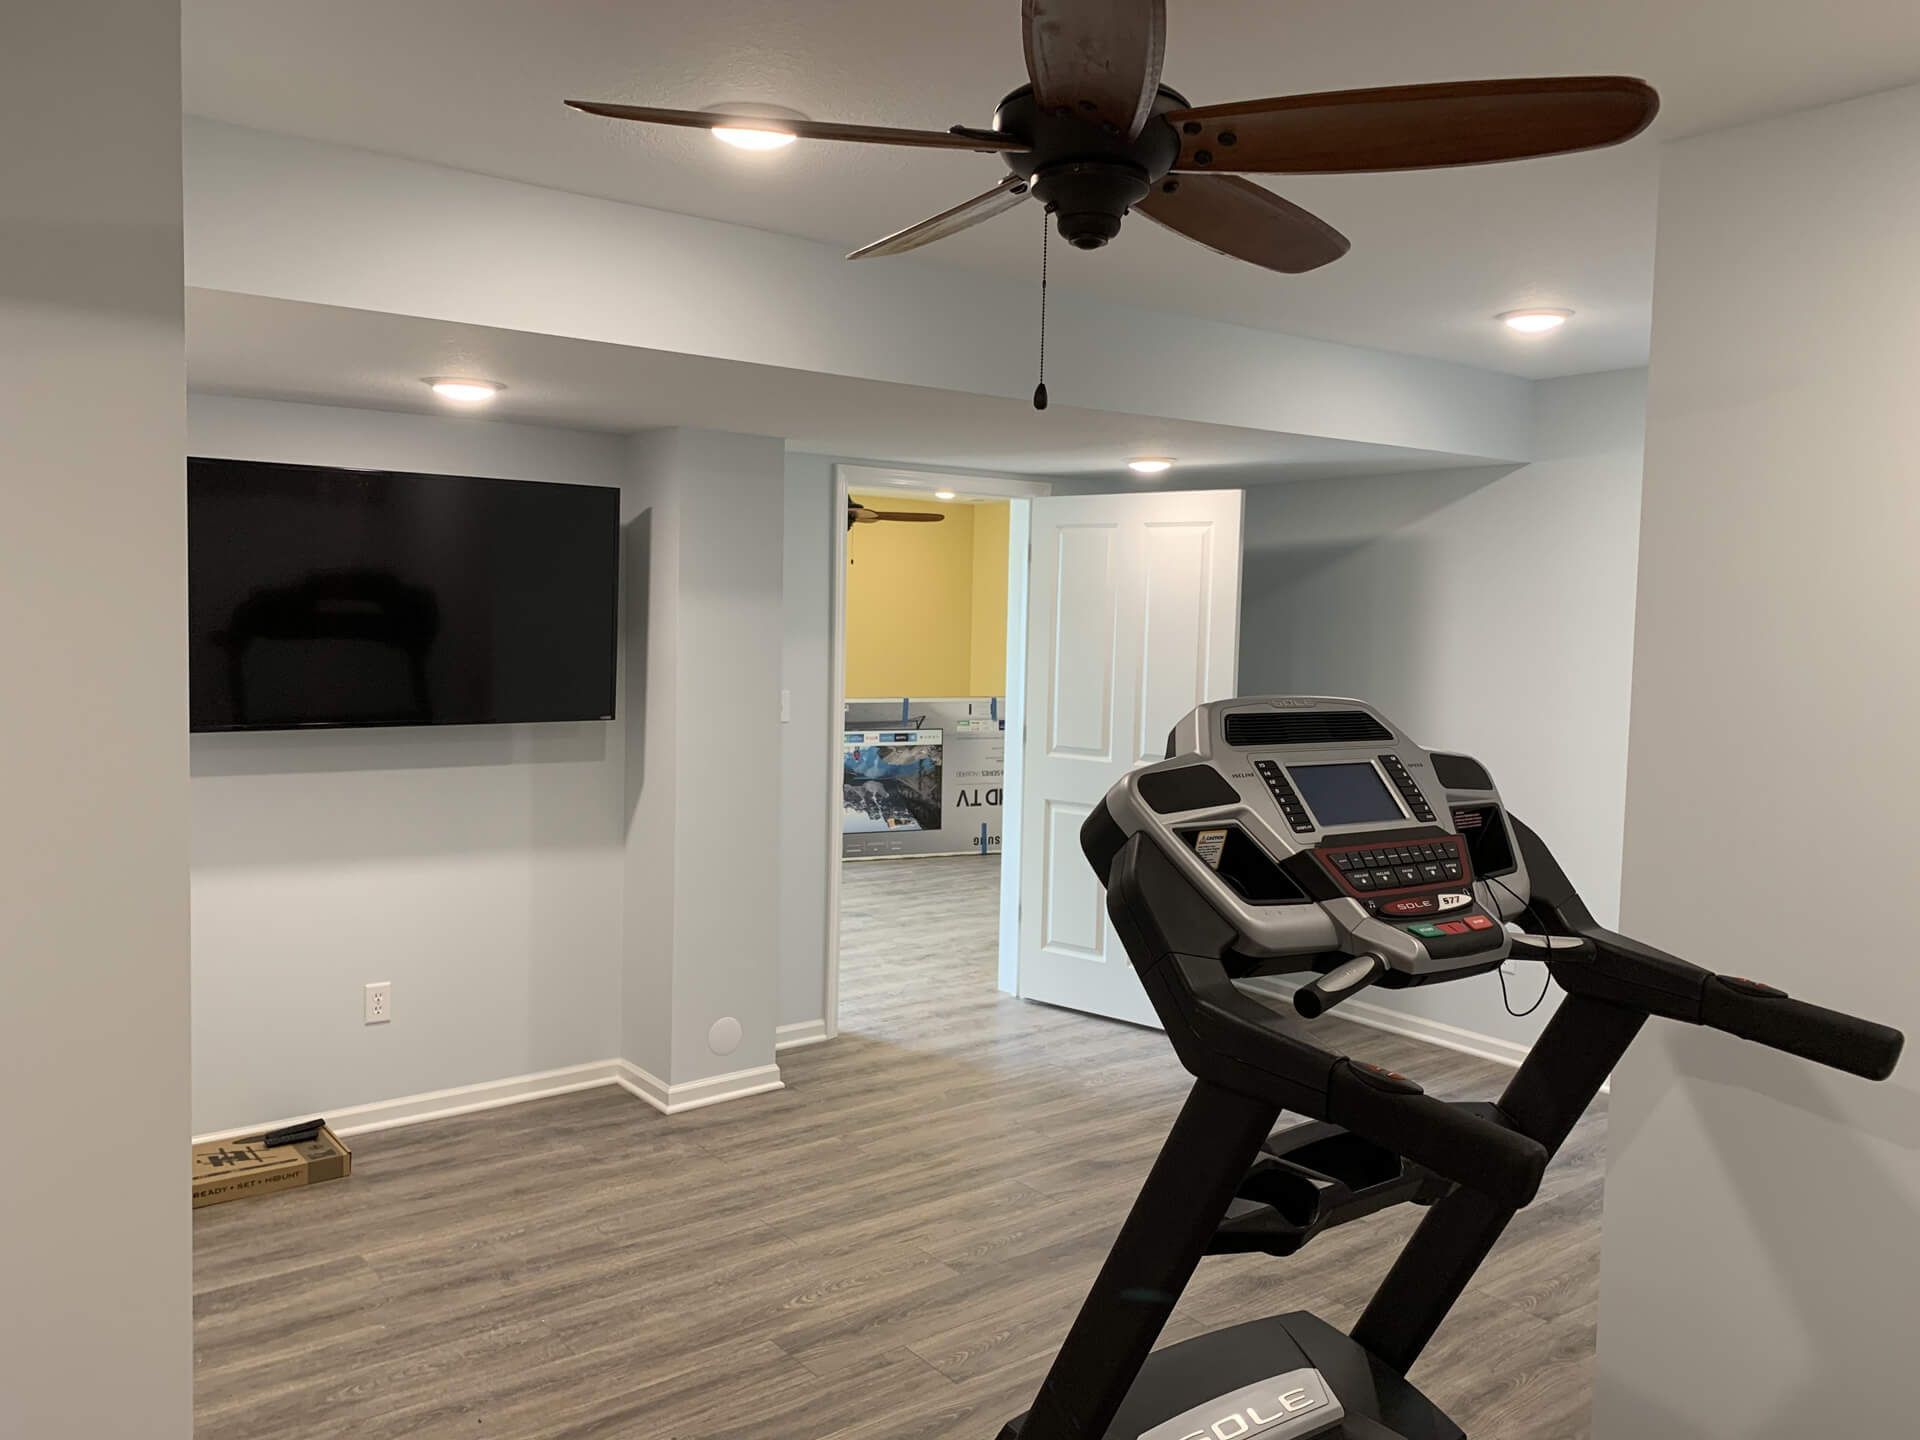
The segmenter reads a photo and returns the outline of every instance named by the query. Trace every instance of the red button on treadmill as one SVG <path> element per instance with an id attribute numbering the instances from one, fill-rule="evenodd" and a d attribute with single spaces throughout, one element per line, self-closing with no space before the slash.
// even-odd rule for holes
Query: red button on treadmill
<path id="1" fill-rule="evenodd" d="M 1439 927 L 1442 932 L 1448 934 L 1463 934 L 1468 932 L 1468 924 L 1458 921 L 1441 922 Z"/>
<path id="2" fill-rule="evenodd" d="M 1494 923 L 1491 918 L 1484 915 L 1474 915 L 1466 918 L 1464 925 L 1472 930 L 1481 931 L 1493 928 Z"/>

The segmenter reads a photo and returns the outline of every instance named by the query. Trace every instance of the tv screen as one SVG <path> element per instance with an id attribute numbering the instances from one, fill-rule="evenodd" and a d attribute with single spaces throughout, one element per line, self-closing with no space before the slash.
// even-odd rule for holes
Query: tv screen
<path id="1" fill-rule="evenodd" d="M 619 491 L 602 487 L 197 458 L 189 460 L 190 724 L 194 731 L 494 723 L 610 719 L 614 713 L 619 557 Z"/>
<path id="2" fill-rule="evenodd" d="M 869 833 L 895 831 L 938 831 L 942 824 L 942 730 L 847 732 L 843 735 L 843 833 Z"/>

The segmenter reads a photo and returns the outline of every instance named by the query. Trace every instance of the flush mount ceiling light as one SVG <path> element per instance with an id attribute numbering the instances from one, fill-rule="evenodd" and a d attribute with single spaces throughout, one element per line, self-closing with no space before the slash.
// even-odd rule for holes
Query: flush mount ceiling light
<path id="1" fill-rule="evenodd" d="M 1161 474 L 1171 469 L 1175 462 L 1171 458 L 1159 457 L 1138 457 L 1128 461 L 1128 468 L 1138 474 L 1147 475 Z"/>
<path id="2" fill-rule="evenodd" d="M 1574 312 L 1568 309 L 1556 308 L 1527 308 L 1500 313 L 1496 318 L 1511 329 L 1521 334 L 1534 335 L 1547 333 L 1560 329 L 1569 321 Z"/>
<path id="3" fill-rule="evenodd" d="M 486 380 L 457 377 L 429 377 L 424 381 L 437 396 L 459 404 L 478 405 L 490 402 L 506 387 L 500 383 Z"/>
<path id="4" fill-rule="evenodd" d="M 936 499 L 943 501 L 951 501 L 956 499 L 956 491 L 942 489 L 935 492 Z"/>

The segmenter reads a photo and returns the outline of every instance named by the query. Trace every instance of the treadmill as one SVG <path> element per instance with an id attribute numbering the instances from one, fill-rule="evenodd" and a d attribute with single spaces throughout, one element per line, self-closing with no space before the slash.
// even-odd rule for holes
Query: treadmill
<path id="1" fill-rule="evenodd" d="M 1506 809 L 1488 769 L 1468 756 L 1425 750 L 1371 705 L 1347 699 L 1267 696 L 1201 705 L 1175 726 L 1165 760 L 1130 772 L 1083 824 L 1082 849 L 1107 888 L 1109 915 L 1194 1086 L 1030 1410 L 1001 1429 L 1002 1440 L 1462 1440 L 1463 1432 L 1405 1378 L 1516 1212 L 1534 1199 L 1546 1167 L 1649 1017 L 1706 1026 L 1874 1081 L 1889 1077 L 1904 1045 L 1897 1030 L 1803 1002 L 1759 981 L 1715 973 L 1599 926 L 1542 839 Z M 1413 1079 L 1315 1044 L 1309 1022 L 1363 990 L 1444 983 L 1492 971 L 1512 958 L 1542 962 L 1567 996 L 1497 1103 L 1447 1103 L 1428 1096 Z M 1226 1253 L 1292 1254 L 1322 1232 L 1400 1203 L 1427 1207 L 1426 1215 L 1350 1334 L 1301 1311 L 1233 1325 L 1154 1352 L 1162 1327 L 1203 1256 Z M 1240 990 L 1238 981 L 1279 975 L 1300 976 L 1291 1015 Z M 1313 1122 L 1274 1129 L 1284 1110 Z"/>

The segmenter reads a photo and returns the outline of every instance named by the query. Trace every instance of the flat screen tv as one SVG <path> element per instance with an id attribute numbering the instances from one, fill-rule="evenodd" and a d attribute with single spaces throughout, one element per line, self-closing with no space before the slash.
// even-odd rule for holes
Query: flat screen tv
<path id="1" fill-rule="evenodd" d="M 197 732 L 363 726 L 406 726 L 612 719 L 614 713 L 619 557 L 619 491 L 605 487 L 197 458 L 189 460 L 190 727 Z"/>

